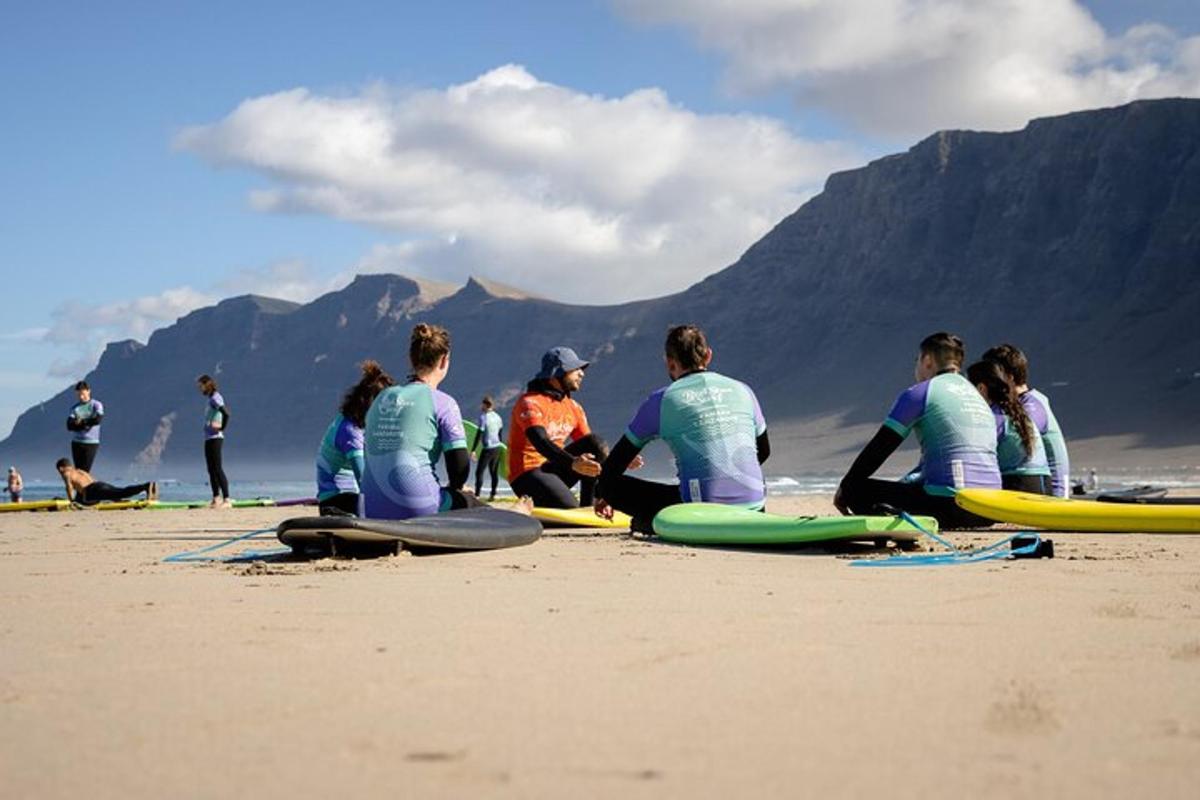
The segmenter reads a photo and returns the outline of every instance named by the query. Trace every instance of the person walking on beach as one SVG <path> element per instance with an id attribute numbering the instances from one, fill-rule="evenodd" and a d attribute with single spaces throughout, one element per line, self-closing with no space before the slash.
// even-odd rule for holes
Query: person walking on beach
<path id="1" fill-rule="evenodd" d="M 231 508 L 228 481 L 224 471 L 222 454 L 225 431 L 230 417 L 229 411 L 214 379 L 205 373 L 197 378 L 198 389 L 207 398 L 204 420 L 204 453 L 207 471 L 212 494 L 211 508 Z"/>
<path id="2" fill-rule="evenodd" d="M 495 412 L 493 399 L 489 396 L 484 396 L 481 403 L 481 413 L 478 420 L 476 434 L 469 449 L 473 453 L 482 444 L 475 470 L 475 495 L 480 498 L 485 469 L 490 476 L 491 486 L 489 500 L 495 500 L 498 477 L 498 471 L 501 449 L 503 422 L 499 414 Z"/>
<path id="3" fill-rule="evenodd" d="M 614 509 L 630 514 L 634 531 L 652 533 L 653 517 L 665 507 L 682 502 L 711 502 L 761 510 L 767 493 L 761 466 L 771 454 L 766 422 L 754 392 L 743 383 L 710 370 L 713 353 L 702 330 L 692 324 L 670 328 L 665 341 L 665 367 L 671 383 L 650 395 L 637 411 L 627 429 L 604 462 L 594 507 L 598 515 L 611 519 Z M 623 474 L 630 466 L 640 466 L 640 449 L 656 438 L 664 439 L 674 456 L 679 481 L 678 486 L 651 482 Z"/>
<path id="4" fill-rule="evenodd" d="M 438 388 L 449 372 L 451 345 L 449 333 L 443 327 L 422 323 L 412 329 L 409 352 L 413 373 L 404 385 L 389 387 L 378 394 L 366 415 L 364 472 L 361 484 L 364 516 L 377 519 L 405 519 L 482 505 L 474 496 L 462 491 L 471 469 L 460 408 L 453 398 Z M 449 486 L 440 487 L 436 472 L 436 462 L 444 457 Z"/>
<path id="5" fill-rule="evenodd" d="M 327 428 L 318 452 L 316 465 L 318 506 L 321 514 L 359 514 L 360 488 L 364 472 L 364 429 L 368 409 L 381 391 L 394 385 L 394 380 L 372 359 L 360 364 L 361 378 L 343 397 L 339 413 Z"/>
<path id="6" fill-rule="evenodd" d="M 10 466 L 7 478 L 7 490 L 10 496 L 10 502 L 15 503 L 20 503 L 23 489 L 23 481 L 21 475 L 15 466 Z"/>
<path id="7" fill-rule="evenodd" d="M 959 373 L 966 353 L 960 336 L 938 331 L 921 341 L 914 370 L 916 383 L 900 394 L 880 429 L 860 453 L 840 483 L 834 499 L 835 506 L 843 514 L 891 513 L 895 510 L 936 517 L 943 528 L 988 526 L 992 522 L 960 509 L 953 500 L 954 490 L 967 487 L 1001 488 L 1001 479 L 997 458 L 996 428 L 993 413 L 970 382 Z M 909 434 L 915 432 L 921 448 L 921 464 L 900 483 L 871 478 Z"/>
<path id="8" fill-rule="evenodd" d="M 102 501 L 119 501 L 145 492 L 147 500 L 152 501 L 158 499 L 158 488 L 155 481 L 131 486 L 119 487 L 97 481 L 86 471 L 74 467 L 68 459 L 63 458 L 56 461 L 56 468 L 64 482 L 68 500 L 83 505 L 90 506 Z"/>
<path id="9" fill-rule="evenodd" d="M 1051 493 L 1050 472 L 1042 439 L 1020 400 L 1010 378 L 1001 366 L 993 361 L 978 361 L 967 368 L 967 377 L 990 407 L 996 420 L 997 438 L 997 456 L 1004 489 L 1047 495 Z"/>
<path id="10" fill-rule="evenodd" d="M 1051 409 L 1049 399 L 1039 391 L 1028 387 L 1028 359 L 1020 349 L 1010 344 L 1001 344 L 984 352 L 981 359 L 995 362 L 1003 368 L 1014 384 L 1022 405 L 1034 423 L 1043 440 L 1050 472 L 1051 493 L 1058 497 L 1068 497 L 1071 488 L 1069 456 L 1064 435 L 1057 419 Z"/>
<path id="11" fill-rule="evenodd" d="M 71 408 L 67 420 L 67 429 L 72 432 L 71 450 L 74 466 L 85 471 L 91 470 L 100 445 L 100 428 L 104 412 L 104 406 L 99 400 L 92 397 L 90 386 L 86 381 L 81 380 L 75 384 L 77 403 Z"/>
<path id="12" fill-rule="evenodd" d="M 518 399 L 512 411 L 508 447 L 508 480 L 517 496 L 530 496 L 535 506 L 547 508 L 571 508 L 593 504 L 595 484 L 601 470 L 601 462 L 607 457 L 607 448 L 603 441 L 591 431 L 583 408 L 571 395 L 581 387 L 589 362 L 583 360 L 569 347 L 555 347 L 543 354 L 540 370 L 527 386 L 526 392 Z M 580 483 L 580 499 L 576 499 L 570 490 L 576 483 Z"/>

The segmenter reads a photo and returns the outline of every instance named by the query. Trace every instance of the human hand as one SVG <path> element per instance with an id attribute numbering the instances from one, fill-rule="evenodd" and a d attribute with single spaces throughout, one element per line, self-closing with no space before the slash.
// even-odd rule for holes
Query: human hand
<path id="1" fill-rule="evenodd" d="M 637 470 L 641 468 L 645 465 L 645 461 L 643 457 L 639 453 L 630 463 L 628 469 L 631 470 Z"/>
<path id="2" fill-rule="evenodd" d="M 572 463 L 572 467 L 573 471 L 585 477 L 596 477 L 600 475 L 601 471 L 601 465 L 589 452 L 575 458 Z"/>
<path id="3" fill-rule="evenodd" d="M 604 500 L 600 498 L 596 498 L 593 505 L 593 510 L 596 515 L 606 520 L 612 521 L 614 514 L 614 509 Z"/>

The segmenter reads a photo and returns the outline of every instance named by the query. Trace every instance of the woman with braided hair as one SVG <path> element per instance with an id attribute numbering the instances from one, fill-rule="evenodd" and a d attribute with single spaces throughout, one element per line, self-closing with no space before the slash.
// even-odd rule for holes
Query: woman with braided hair
<path id="1" fill-rule="evenodd" d="M 997 439 L 997 453 L 1003 488 L 1040 494 L 1051 494 L 1050 470 L 1041 436 L 1021 401 L 1013 381 L 1002 367 L 993 361 L 984 360 L 970 365 L 967 370 L 967 377 L 991 408 L 996 421 Z"/>

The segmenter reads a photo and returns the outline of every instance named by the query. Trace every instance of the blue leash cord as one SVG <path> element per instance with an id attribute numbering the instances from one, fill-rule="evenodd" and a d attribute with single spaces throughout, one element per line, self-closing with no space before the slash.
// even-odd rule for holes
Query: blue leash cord
<path id="1" fill-rule="evenodd" d="M 245 551 L 234 555 L 214 556 L 208 554 L 239 542 L 251 540 L 264 533 L 275 533 L 275 528 L 255 530 L 197 550 L 180 552 L 166 557 L 162 561 L 169 563 L 192 562 L 220 562 L 231 563 L 263 559 L 292 553 L 292 548 L 278 548 L 266 550 L 257 550 Z"/>
<path id="2" fill-rule="evenodd" d="M 850 562 L 850 566 L 867 567 L 885 567 L 930 566 L 973 563 L 1032 554 L 1041 546 L 1041 536 L 1032 532 L 1024 532 L 1012 535 L 994 543 L 972 551 L 959 551 L 946 539 L 927 529 L 906 512 L 900 510 L 899 517 L 949 550 L 951 552 L 916 555 L 896 555 L 881 559 L 859 559 Z M 1004 549 L 1018 536 L 1033 536 L 1033 542 L 1016 549 Z"/>

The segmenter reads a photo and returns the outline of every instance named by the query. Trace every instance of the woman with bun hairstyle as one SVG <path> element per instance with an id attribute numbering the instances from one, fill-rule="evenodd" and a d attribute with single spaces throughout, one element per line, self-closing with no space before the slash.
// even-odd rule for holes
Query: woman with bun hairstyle
<path id="1" fill-rule="evenodd" d="M 361 379 L 346 392 L 337 415 L 326 430 L 317 455 L 316 465 L 318 506 L 322 515 L 359 514 L 360 488 L 364 472 L 364 427 L 368 409 L 380 392 L 394 385 L 394 381 L 373 359 L 360 363 Z"/>
<path id="2" fill-rule="evenodd" d="M 198 390 L 207 398 L 205 411 L 204 432 L 204 450 L 206 465 L 213 497 L 210 508 L 231 508 L 228 481 L 223 469 L 223 458 L 222 454 L 225 431 L 230 416 L 223 397 L 218 390 L 217 382 L 210 375 L 202 374 L 197 379 Z"/>
<path id="3" fill-rule="evenodd" d="M 997 440 L 997 454 L 1003 488 L 1013 490 L 1047 495 L 1052 493 L 1050 468 L 1041 435 L 1023 405 L 1012 380 L 1000 364 L 988 359 L 971 364 L 967 370 L 967 377 L 990 407 L 996 420 Z"/>
<path id="4" fill-rule="evenodd" d="M 387 388 L 376 397 L 366 416 L 365 435 L 365 466 L 362 484 L 364 517 L 380 519 L 403 519 L 431 515 L 437 512 L 483 505 L 472 496 L 461 491 L 468 477 L 470 463 L 460 409 L 456 401 L 438 388 L 447 375 L 450 365 L 450 336 L 443 327 L 422 323 L 412 329 L 409 354 L 413 372 L 404 385 Z M 440 487 L 435 469 L 437 461 L 444 456 L 449 486 Z"/>

